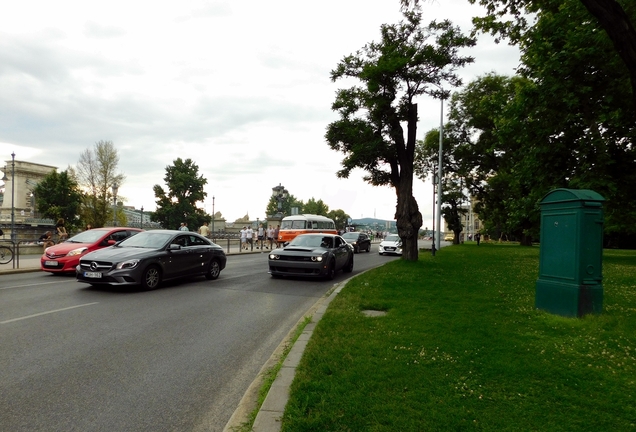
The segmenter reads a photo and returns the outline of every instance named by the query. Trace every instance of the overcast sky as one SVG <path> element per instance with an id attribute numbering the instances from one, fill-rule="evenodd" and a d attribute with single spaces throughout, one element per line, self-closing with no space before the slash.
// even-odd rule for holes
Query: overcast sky
<path id="1" fill-rule="evenodd" d="M 21 0 L 0 5 L 0 160 L 10 160 L 14 151 L 18 160 L 57 166 L 60 171 L 77 164 L 80 154 L 100 140 L 111 140 L 120 155 L 119 169 L 127 178 L 119 190 L 126 204 L 152 211 L 156 207 L 152 186 L 164 183 L 165 168 L 179 157 L 193 159 L 207 180 L 205 210 L 211 214 L 213 195 L 216 209 L 230 222 L 247 214 L 254 220 L 263 218 L 273 187 L 281 184 L 300 200 L 321 199 L 332 209 L 342 209 L 353 217 L 394 218 L 396 197 L 394 189 L 373 187 L 364 182 L 362 170 L 345 180 L 336 178 L 343 155 L 330 149 L 324 140 L 325 127 L 337 117 L 330 109 L 337 89 L 346 85 L 329 81 L 329 73 L 341 59 L 378 38 L 381 24 L 400 22 L 399 0 L 328 0 L 304 2 L 288 0 L 198 1 L 37 1 Z M 491 71 L 511 75 L 518 64 L 518 51 L 485 36 L 470 53 L 477 61 L 461 71 L 465 83 Z M 424 21 L 449 19 L 469 32 L 471 17 L 481 11 L 464 0 L 424 1 Z M 440 124 L 440 102 L 423 98 L 418 101 L 420 118 L 418 137 Z M 432 185 L 415 179 L 415 194 L 427 228 L 432 224 Z"/>

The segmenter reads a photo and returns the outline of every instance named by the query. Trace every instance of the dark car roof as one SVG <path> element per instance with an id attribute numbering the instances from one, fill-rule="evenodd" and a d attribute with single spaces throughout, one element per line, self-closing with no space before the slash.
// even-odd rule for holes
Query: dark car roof
<path id="1" fill-rule="evenodd" d="M 123 230 L 132 230 L 141 231 L 140 228 L 128 227 L 101 227 L 99 228 L 92 228 L 91 231 L 103 231 L 108 232 L 106 231 Z"/>

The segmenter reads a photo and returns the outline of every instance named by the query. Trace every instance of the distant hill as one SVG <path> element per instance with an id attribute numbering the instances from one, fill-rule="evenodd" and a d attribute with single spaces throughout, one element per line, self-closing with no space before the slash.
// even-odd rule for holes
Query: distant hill
<path id="1" fill-rule="evenodd" d="M 352 225 L 357 226 L 365 226 L 371 228 L 375 230 L 381 230 L 379 229 L 386 230 L 388 226 L 388 230 L 393 230 L 397 229 L 396 225 L 396 221 L 392 220 L 387 220 L 372 218 L 363 218 L 359 219 L 352 219 Z"/>

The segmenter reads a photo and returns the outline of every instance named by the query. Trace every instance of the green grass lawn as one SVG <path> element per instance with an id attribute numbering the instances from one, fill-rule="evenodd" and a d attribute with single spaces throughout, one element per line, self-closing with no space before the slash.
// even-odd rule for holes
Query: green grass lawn
<path id="1" fill-rule="evenodd" d="M 605 251 L 603 266 L 604 307 L 601 315 L 567 319 L 534 309 L 535 283 L 538 277 L 539 248 L 475 243 L 443 248 L 435 257 L 423 252 L 418 262 L 395 261 L 353 279 L 331 303 L 316 329 L 298 369 L 283 421 L 283 431 L 444 431 L 448 430 L 527 431 L 636 431 L 636 251 Z M 384 317 L 365 317 L 360 311 L 367 309 L 387 311 Z"/>

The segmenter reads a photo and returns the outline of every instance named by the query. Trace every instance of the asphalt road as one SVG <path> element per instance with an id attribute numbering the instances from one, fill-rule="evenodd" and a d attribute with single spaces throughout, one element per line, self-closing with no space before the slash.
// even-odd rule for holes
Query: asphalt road
<path id="1" fill-rule="evenodd" d="M 76 282 L 74 278 L 40 273 L 4 274 L 0 278 L 0 431 L 165 431 L 222 430 L 251 382 L 281 341 L 304 314 L 334 284 L 326 281 L 273 279 L 267 273 L 267 258 L 265 253 L 228 257 L 228 265 L 217 281 L 200 278 L 170 283 L 150 292 L 119 288 L 95 288 Z M 396 258 L 378 255 L 375 244 L 371 253 L 356 254 L 353 275 Z M 333 282 L 343 281 L 352 275 L 339 272 Z"/>

